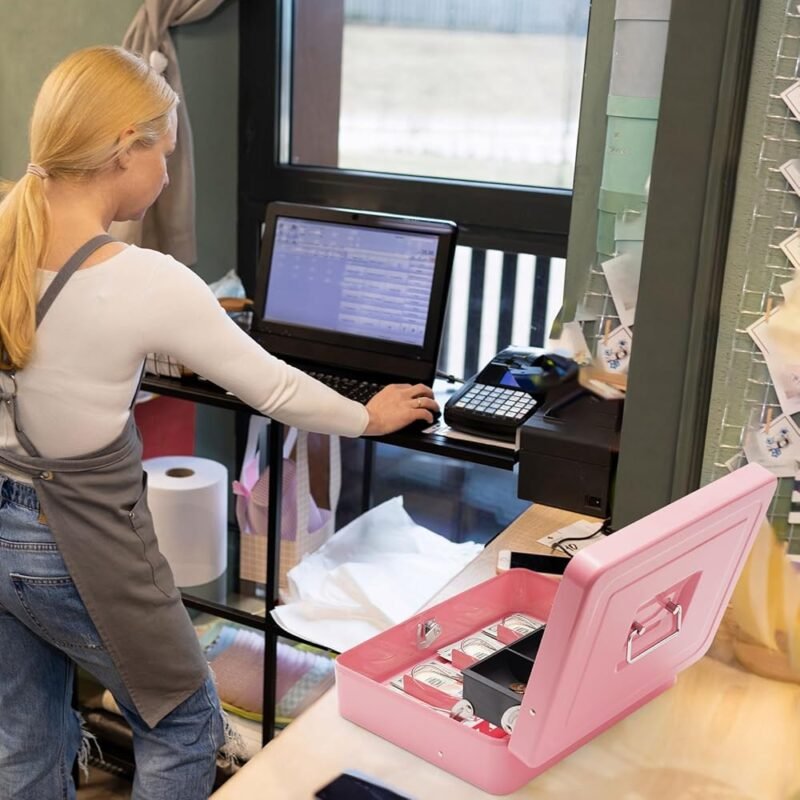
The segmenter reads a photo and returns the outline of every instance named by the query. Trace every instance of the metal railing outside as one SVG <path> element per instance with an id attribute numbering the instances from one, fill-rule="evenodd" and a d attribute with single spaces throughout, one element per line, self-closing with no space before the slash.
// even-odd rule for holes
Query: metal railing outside
<path id="1" fill-rule="evenodd" d="M 566 260 L 529 254 L 507 253 L 496 250 L 482 250 L 459 246 L 456 250 L 439 362 L 440 370 L 460 378 L 468 378 L 489 361 L 495 353 L 509 345 L 544 347 L 553 322 L 562 304 Z"/>

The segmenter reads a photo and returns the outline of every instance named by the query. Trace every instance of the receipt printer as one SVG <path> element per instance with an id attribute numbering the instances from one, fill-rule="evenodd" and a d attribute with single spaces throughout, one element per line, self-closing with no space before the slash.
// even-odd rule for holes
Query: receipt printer
<path id="1" fill-rule="evenodd" d="M 584 513 L 605 518 L 610 516 L 624 400 L 603 399 L 574 383 L 549 391 L 546 400 L 519 429 L 518 497 L 579 513 Z"/>

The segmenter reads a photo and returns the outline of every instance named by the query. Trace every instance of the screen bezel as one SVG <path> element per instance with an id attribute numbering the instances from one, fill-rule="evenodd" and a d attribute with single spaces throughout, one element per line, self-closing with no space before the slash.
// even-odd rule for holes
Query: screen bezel
<path id="1" fill-rule="evenodd" d="M 252 328 L 261 343 L 273 354 L 327 365 L 392 376 L 407 375 L 408 379 L 431 383 L 434 376 L 447 300 L 457 229 L 453 222 L 309 205 L 275 202 L 267 207 L 264 230 L 261 242 Z M 271 268 L 277 218 L 292 218 L 436 237 L 438 241 L 424 342 L 420 345 L 383 340 L 263 319 Z"/>

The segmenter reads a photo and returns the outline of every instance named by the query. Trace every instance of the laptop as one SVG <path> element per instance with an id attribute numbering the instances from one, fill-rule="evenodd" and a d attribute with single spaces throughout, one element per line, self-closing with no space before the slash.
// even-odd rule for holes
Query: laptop
<path id="1" fill-rule="evenodd" d="M 290 203 L 271 203 L 267 209 L 258 269 L 255 304 L 251 334 L 264 348 L 349 397 L 363 403 L 388 383 L 434 383 L 457 233 L 453 222 Z"/>

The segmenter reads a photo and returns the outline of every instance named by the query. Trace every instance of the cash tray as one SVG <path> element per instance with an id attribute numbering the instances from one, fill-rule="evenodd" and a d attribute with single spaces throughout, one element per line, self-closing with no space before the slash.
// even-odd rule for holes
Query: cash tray
<path id="1" fill-rule="evenodd" d="M 344 717 L 491 794 L 507 794 L 523 786 L 553 764 L 673 685 L 678 673 L 702 657 L 710 646 L 750 547 L 775 491 L 776 477 L 754 463 L 699 489 L 575 554 L 560 581 L 528 570 L 511 569 L 420 613 L 341 654 L 335 663 L 340 714 Z M 545 622 L 545 627 L 530 634 L 530 641 L 513 640 L 481 660 L 463 666 L 463 698 L 437 704 L 423 694 L 415 696 L 397 687 L 397 675 L 408 675 L 418 665 L 436 658 L 438 649 L 471 636 L 519 612 Z M 525 678 L 512 663 L 531 667 L 522 694 L 509 690 L 511 676 Z M 471 712 L 487 721 L 483 728 L 467 723 Z"/>

